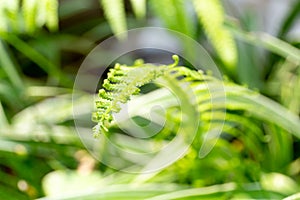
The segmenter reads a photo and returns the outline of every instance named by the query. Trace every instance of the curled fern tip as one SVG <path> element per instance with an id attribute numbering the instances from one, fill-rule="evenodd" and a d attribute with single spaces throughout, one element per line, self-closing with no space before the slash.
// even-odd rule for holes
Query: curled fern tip
<path id="1" fill-rule="evenodd" d="M 172 58 L 174 61 L 174 63 L 169 66 L 174 67 L 178 65 L 179 61 L 179 56 L 177 55 L 173 55 Z"/>

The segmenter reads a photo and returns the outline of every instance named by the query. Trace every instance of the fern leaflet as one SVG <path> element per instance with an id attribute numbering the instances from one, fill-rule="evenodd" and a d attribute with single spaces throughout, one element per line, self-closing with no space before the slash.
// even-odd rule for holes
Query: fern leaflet
<path id="1" fill-rule="evenodd" d="M 120 111 L 121 107 L 120 106 L 121 103 L 125 103 L 129 100 L 132 95 L 138 94 L 140 90 L 139 87 L 151 82 L 161 76 L 171 68 L 178 64 L 178 56 L 173 56 L 174 64 L 167 66 L 157 66 L 150 64 L 143 64 L 143 62 L 136 62 L 135 66 L 129 67 L 125 65 L 116 64 L 114 68 L 112 68 L 108 74 L 108 78 L 104 80 L 103 85 L 104 89 L 99 89 L 99 94 L 100 100 L 96 101 L 96 105 L 97 111 L 93 113 L 92 120 L 99 123 L 94 127 L 94 134 L 97 135 L 101 132 L 107 132 L 110 123 L 113 119 L 112 112 L 116 113 Z"/>
<path id="2" fill-rule="evenodd" d="M 131 0 L 131 4 L 134 12 L 137 18 L 143 18 L 145 16 L 146 12 L 146 0 Z"/>
<path id="3" fill-rule="evenodd" d="M 224 13 L 220 0 L 193 0 L 195 9 L 199 19 L 205 30 L 205 31 L 217 52 L 224 63 L 228 67 L 231 72 L 234 68 L 237 62 L 237 52 L 235 44 L 233 37 L 229 31 L 225 29 L 223 24 L 225 20 Z"/>
<path id="4" fill-rule="evenodd" d="M 127 35 L 122 34 L 118 34 L 124 32 L 127 30 L 126 19 L 125 11 L 124 6 L 123 0 L 101 0 L 101 3 L 103 7 L 104 11 L 104 13 L 111 27 L 114 34 L 120 39 L 125 39 L 123 38 Z"/>

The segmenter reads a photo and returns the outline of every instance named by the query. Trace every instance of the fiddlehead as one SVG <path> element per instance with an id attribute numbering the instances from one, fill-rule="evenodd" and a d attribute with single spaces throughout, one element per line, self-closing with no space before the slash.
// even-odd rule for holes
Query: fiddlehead
<path id="1" fill-rule="evenodd" d="M 178 64 L 178 56 L 173 56 L 174 62 L 173 64 L 166 66 L 156 66 L 152 64 L 144 64 L 140 62 L 136 62 L 136 65 L 130 67 L 125 65 L 116 64 L 114 68 L 110 69 L 107 79 L 104 80 L 103 85 L 104 89 L 99 90 L 99 99 L 96 103 L 96 107 L 97 111 L 93 113 L 92 120 L 99 123 L 94 127 L 95 136 L 101 132 L 107 132 L 109 125 L 113 119 L 112 112 L 117 113 L 121 110 L 120 104 L 125 103 L 129 100 L 132 95 L 138 94 L 140 90 L 139 87 L 151 82 L 161 76 L 171 68 Z"/>

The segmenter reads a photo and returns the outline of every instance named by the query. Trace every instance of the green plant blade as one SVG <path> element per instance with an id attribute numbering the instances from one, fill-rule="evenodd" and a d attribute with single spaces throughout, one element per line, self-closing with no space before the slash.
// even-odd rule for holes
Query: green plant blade
<path id="1" fill-rule="evenodd" d="M 60 82 L 65 86 L 69 86 L 71 85 L 71 81 L 62 74 L 58 67 L 49 60 L 48 59 L 33 48 L 15 35 L 11 34 L 2 33 L 0 36 L 3 39 L 11 45 L 21 52 L 27 57 L 37 64 L 44 70 L 49 73 L 50 77 L 51 78 L 55 81 Z"/>
<path id="2" fill-rule="evenodd" d="M 251 44 L 261 46 L 272 52 L 290 60 L 297 64 L 298 63 L 300 62 L 300 50 L 286 42 L 283 41 L 266 33 L 258 32 L 246 32 L 235 26 L 228 26 L 229 30 L 231 30 L 234 35 L 243 40 Z"/>
<path id="3" fill-rule="evenodd" d="M 2 67 L 2 68 L 6 73 L 12 83 L 15 87 L 16 89 L 21 90 L 24 88 L 24 85 L 22 80 L 18 72 L 17 71 L 13 62 L 10 58 L 10 56 L 7 51 L 2 41 L 0 41 L 0 64 Z"/>

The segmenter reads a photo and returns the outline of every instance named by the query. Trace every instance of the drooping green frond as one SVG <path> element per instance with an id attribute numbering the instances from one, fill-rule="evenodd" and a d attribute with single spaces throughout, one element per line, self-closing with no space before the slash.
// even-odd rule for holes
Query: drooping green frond
<path id="1" fill-rule="evenodd" d="M 34 0 L 24 0 L 22 4 L 22 10 L 25 26 L 25 28 L 26 32 L 31 33 L 32 33 L 35 31 L 37 24 L 36 16 L 37 16 L 38 5 L 38 1 Z"/>
<path id="2" fill-rule="evenodd" d="M 127 30 L 126 19 L 125 11 L 124 6 L 123 0 L 100 0 L 102 6 L 106 17 L 111 27 L 113 33 L 120 39 L 124 39 L 126 36 L 124 32 Z M 119 34 L 122 33 L 124 34 Z"/>
<path id="3" fill-rule="evenodd" d="M 194 6 L 200 22 L 201 22 L 208 37 L 219 55 L 221 59 L 231 72 L 234 72 L 237 61 L 237 51 L 235 43 L 233 38 L 231 34 L 228 30 L 224 28 L 224 23 L 225 19 L 223 7 L 222 6 L 220 0 L 193 0 Z"/>
<path id="4" fill-rule="evenodd" d="M 146 13 L 146 0 L 130 0 L 133 10 L 137 18 L 141 18 L 145 17 Z"/>
<path id="5" fill-rule="evenodd" d="M 44 25 L 51 31 L 56 31 L 58 28 L 58 0 L 42 0 L 44 1 L 34 0 L 1 0 L 0 3 L 0 32 L 24 32 L 32 34 L 39 28 L 43 27 Z"/>
<path id="6" fill-rule="evenodd" d="M 0 31 L 4 31 L 5 32 L 9 30 L 10 29 L 14 29 L 12 30 L 16 31 L 18 24 L 18 17 L 19 5 L 20 1 L 18 0 L 11 0 L 9 1 L 5 0 L 1 0 L 0 3 Z"/>
<path id="7" fill-rule="evenodd" d="M 35 18 L 36 18 L 36 23 L 38 27 L 42 27 L 44 25 L 51 31 L 57 31 L 58 29 L 58 0 L 45 0 L 43 1 L 38 1 L 37 5 L 37 9 L 38 11 Z"/>
<path id="8" fill-rule="evenodd" d="M 268 156 L 277 157 L 264 164 L 269 169 L 278 170 L 292 160 L 289 153 L 292 146 L 291 134 L 300 138 L 300 122 L 299 117 L 291 113 L 279 104 L 245 87 L 237 85 L 228 81 L 222 81 L 200 71 L 195 71 L 182 66 L 173 67 L 177 62 L 171 66 L 156 66 L 149 64 L 141 64 L 131 67 L 118 65 L 108 74 L 108 78 L 103 85 L 106 90 L 102 89 L 99 91 L 100 101 L 96 101 L 97 110 L 94 114 L 94 121 L 99 123 L 94 129 L 95 135 L 112 130 L 107 128 L 126 125 L 136 116 L 164 127 L 155 137 L 155 141 L 169 142 L 170 138 L 179 136 L 188 144 L 192 144 L 193 148 L 199 152 L 198 156 L 202 158 L 215 149 L 218 142 L 222 142 L 229 146 L 235 145 L 231 141 L 237 141 L 246 155 L 259 162 L 264 163 Z M 136 97 L 129 101 L 130 97 L 138 91 L 138 87 L 151 81 L 165 87 Z M 128 115 L 122 117 L 122 121 L 114 122 L 112 112 L 119 112 L 121 108 L 121 103 L 127 103 L 130 108 Z M 151 162 L 142 169 L 147 172 L 154 162 L 161 162 L 166 156 L 163 152 L 156 155 Z M 157 119 L 152 119 L 148 112 L 158 104 L 167 114 L 158 110 L 154 111 Z M 156 173 L 150 175 L 137 177 L 134 182 L 143 183 L 151 179 Z M 127 126 L 129 132 L 135 130 Z M 281 153 L 276 149 L 284 149 Z M 255 148 L 255 155 L 252 154 Z"/>
<path id="9" fill-rule="evenodd" d="M 163 75 L 170 67 L 172 67 L 178 63 L 178 57 L 174 56 L 175 63 L 173 65 L 165 66 L 157 66 L 150 64 L 144 64 L 137 62 L 137 65 L 129 67 L 125 65 L 116 64 L 114 68 L 112 68 L 108 74 L 108 78 L 104 80 L 103 85 L 104 89 L 99 89 L 99 94 L 100 100 L 96 101 L 96 105 L 97 111 L 93 113 L 93 121 L 98 122 L 98 125 L 94 127 L 95 136 L 101 132 L 107 132 L 109 124 L 113 119 L 112 112 L 116 113 L 120 111 L 121 107 L 120 106 L 121 103 L 125 103 L 129 100 L 131 96 L 139 93 L 139 87 L 140 87 Z M 142 64 L 142 67 L 139 66 Z"/>
<path id="10" fill-rule="evenodd" d="M 216 107 L 220 106 L 220 108 L 224 107 L 228 110 L 239 111 L 246 111 L 248 116 L 251 116 L 262 121 L 268 122 L 276 125 L 284 129 L 292 134 L 300 139 L 300 121 L 298 117 L 290 112 L 285 108 L 279 104 L 265 97 L 254 91 L 252 91 L 242 86 L 240 86 L 230 83 L 224 83 L 224 88 L 226 96 L 226 103 L 224 104 L 224 99 L 223 92 L 219 90 L 213 90 L 214 86 L 209 88 L 205 85 L 209 84 L 206 82 L 198 82 L 198 84 L 192 84 L 193 90 L 197 97 L 200 111 L 202 113 L 210 108 L 210 98 L 213 98 Z M 176 103 L 169 94 L 161 91 L 157 92 L 163 94 L 156 98 L 152 98 L 150 102 L 145 99 L 149 98 L 145 95 L 144 101 L 145 105 L 153 106 L 151 102 L 156 102 L 161 99 L 161 105 L 169 105 L 173 106 L 177 104 Z M 216 79 L 210 81 L 217 86 L 215 87 L 219 87 L 218 85 L 223 83 Z"/>
<path id="11" fill-rule="evenodd" d="M 177 78 L 174 84 L 181 83 L 185 80 L 192 89 L 191 94 L 195 95 L 197 100 L 194 106 L 201 114 L 199 118 L 203 135 L 211 134 L 215 127 L 222 127 L 224 124 L 224 131 L 234 137 L 239 137 L 243 139 L 246 146 L 250 149 L 255 147 L 261 154 L 256 155 L 260 161 L 264 150 L 259 146 L 265 142 L 265 132 L 262 128 L 262 122 L 279 127 L 278 133 L 271 134 L 274 141 L 285 141 L 289 143 L 288 135 L 285 138 L 285 132 L 289 132 L 295 136 L 300 138 L 300 127 L 299 118 L 277 103 L 263 96 L 256 92 L 235 84 L 221 81 L 208 75 L 203 74 L 203 72 L 194 71 L 184 67 L 172 68 L 172 72 Z M 167 109 L 179 106 L 173 95 L 164 89 L 160 89 L 134 99 L 132 103 L 136 109 L 132 109 L 130 116 L 140 116 L 146 119 L 151 120 L 144 112 L 140 112 L 139 108 L 143 107 L 143 110 L 150 108 L 158 104 Z M 183 119 L 173 114 L 168 120 Z M 186 94 L 181 91 L 181 96 L 189 96 L 190 94 Z M 160 78 L 163 79 L 167 77 L 166 73 Z M 239 115 L 248 115 L 247 118 Z M 285 162 L 283 157 L 280 162 Z M 249 134 L 244 134 L 245 131 Z M 226 94 L 226 100 L 224 99 Z M 144 66 L 139 67 L 144 68 Z M 218 138 L 213 138 L 214 140 Z"/>
<path id="12" fill-rule="evenodd" d="M 111 28 L 113 33 L 115 34 L 118 39 L 125 39 L 127 36 L 126 32 L 127 28 L 126 15 L 123 0 L 99 0 L 103 8 L 105 16 Z M 137 18 L 141 18 L 145 17 L 146 13 L 146 4 L 147 4 L 146 0 L 130 0 L 134 13 Z"/>
<path id="13" fill-rule="evenodd" d="M 45 23 L 47 28 L 51 31 L 57 31 L 58 29 L 58 0 L 46 0 L 44 4 L 44 5 L 46 9 L 46 18 Z"/>

